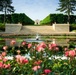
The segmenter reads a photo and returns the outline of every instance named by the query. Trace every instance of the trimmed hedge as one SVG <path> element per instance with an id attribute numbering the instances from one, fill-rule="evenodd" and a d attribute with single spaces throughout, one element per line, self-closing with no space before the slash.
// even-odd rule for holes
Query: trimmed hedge
<path id="1" fill-rule="evenodd" d="M 26 15 L 23 13 L 17 14 L 19 13 L 13 13 L 15 14 L 10 14 L 6 15 L 6 23 L 22 23 L 22 25 L 33 25 L 34 23 L 34 21 Z M 4 14 L 0 14 L 0 23 L 3 23 L 4 21 Z"/>
<path id="2" fill-rule="evenodd" d="M 41 24 L 48 24 L 52 25 L 54 22 L 59 23 L 67 23 L 68 19 L 68 16 L 63 14 L 51 14 L 49 15 L 41 21 Z M 76 23 L 76 15 L 71 15 L 70 18 L 70 23 L 73 24 L 71 23 Z"/>

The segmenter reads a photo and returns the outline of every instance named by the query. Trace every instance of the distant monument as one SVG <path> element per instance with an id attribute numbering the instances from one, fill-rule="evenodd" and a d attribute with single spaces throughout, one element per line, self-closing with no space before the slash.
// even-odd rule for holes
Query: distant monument
<path id="1" fill-rule="evenodd" d="M 40 25 L 40 20 L 36 19 L 35 21 L 35 25 Z"/>

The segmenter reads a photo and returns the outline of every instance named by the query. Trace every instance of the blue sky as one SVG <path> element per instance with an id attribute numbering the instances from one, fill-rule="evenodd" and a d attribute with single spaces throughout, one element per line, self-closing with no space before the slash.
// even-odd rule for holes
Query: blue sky
<path id="1" fill-rule="evenodd" d="M 15 13 L 24 13 L 30 17 L 31 19 L 36 20 L 37 19 L 42 20 L 43 19 L 51 13 L 56 13 L 60 12 L 55 10 L 58 8 L 58 1 L 60 0 L 12 0 L 13 4 L 12 2 L 12 7 L 13 5 L 15 9 Z"/>
<path id="2" fill-rule="evenodd" d="M 13 4 L 12 2 L 12 7 L 13 5 L 15 9 L 15 13 L 24 13 L 28 16 L 33 20 L 40 19 L 38 20 L 42 20 L 43 19 L 51 13 L 59 13 L 61 12 L 55 10 L 57 9 L 59 5 L 58 6 L 59 0 L 12 0 Z"/>

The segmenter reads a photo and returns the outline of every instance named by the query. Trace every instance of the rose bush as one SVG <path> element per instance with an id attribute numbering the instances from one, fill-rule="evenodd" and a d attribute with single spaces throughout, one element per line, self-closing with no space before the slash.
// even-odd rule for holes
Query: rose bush
<path id="1" fill-rule="evenodd" d="M 46 44 L 45 42 L 37 43 L 28 43 L 24 41 L 18 46 L 17 47 L 15 46 L 16 42 L 17 41 L 13 40 L 10 42 L 10 46 L 3 46 L 3 47 L 0 54 L 0 75 L 76 75 L 76 58 L 75 60 L 76 53 L 76 49 L 70 50 L 69 48 L 65 48 L 61 50 L 60 46 L 56 45 L 58 44 L 52 43 L 48 43 Z M 12 59 L 11 60 L 8 58 L 8 54 L 11 55 L 12 55 Z M 65 58 L 66 59 L 62 59 L 63 55 Z M 60 58 L 57 58 L 58 57 Z"/>

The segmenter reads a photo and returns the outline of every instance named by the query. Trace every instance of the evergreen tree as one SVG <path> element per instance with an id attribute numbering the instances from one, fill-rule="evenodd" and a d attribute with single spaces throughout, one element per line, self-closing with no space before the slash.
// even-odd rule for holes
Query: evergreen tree
<path id="1" fill-rule="evenodd" d="M 59 2 L 59 8 L 57 9 L 58 11 L 67 13 L 68 17 L 68 22 L 70 22 L 70 15 L 74 13 L 75 10 L 76 12 L 76 0 L 59 0 L 60 4 Z"/>
<path id="2" fill-rule="evenodd" d="M 12 0 L 0 0 L 0 11 L 4 12 L 4 25 L 6 21 L 6 13 L 8 12 L 12 13 L 10 12 L 14 12 L 14 8 L 15 7 L 11 6 L 12 2 Z"/>

